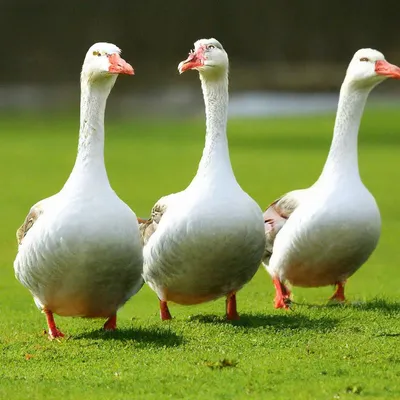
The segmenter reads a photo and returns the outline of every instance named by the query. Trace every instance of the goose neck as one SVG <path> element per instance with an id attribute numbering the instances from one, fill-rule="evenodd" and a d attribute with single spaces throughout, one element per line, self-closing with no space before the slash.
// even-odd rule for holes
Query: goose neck
<path id="1" fill-rule="evenodd" d="M 79 176 L 80 180 L 85 179 L 95 180 L 96 184 L 100 186 L 102 181 L 108 184 L 108 180 L 104 160 L 104 118 L 107 99 L 110 92 L 115 81 L 112 77 L 100 82 L 92 82 L 82 79 L 81 84 L 80 124 L 78 150 L 75 165 L 70 177 L 70 180 Z"/>
<path id="2" fill-rule="evenodd" d="M 332 182 L 332 179 L 340 179 L 344 178 L 348 180 L 352 178 L 359 180 L 358 155 L 358 134 L 362 116 L 365 105 L 370 89 L 368 88 L 358 88 L 345 81 L 341 88 L 336 118 L 334 128 L 333 138 L 327 160 L 319 180 L 327 180 Z"/>
<path id="3" fill-rule="evenodd" d="M 207 80 L 201 77 L 201 82 L 205 105 L 206 121 L 206 130 L 205 145 L 202 157 L 199 166 L 197 175 L 213 175 L 221 173 L 233 175 L 230 161 L 227 134 L 226 132 L 227 128 L 228 108 L 229 97 L 228 92 L 228 78 L 227 74 L 219 79 L 211 80 Z"/>

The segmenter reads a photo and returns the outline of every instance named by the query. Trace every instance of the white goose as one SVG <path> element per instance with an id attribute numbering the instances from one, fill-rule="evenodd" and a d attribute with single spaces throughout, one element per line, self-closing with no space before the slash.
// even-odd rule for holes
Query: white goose
<path id="1" fill-rule="evenodd" d="M 381 225 L 380 214 L 374 198 L 361 181 L 358 168 L 357 141 L 359 127 L 364 107 L 369 93 L 375 86 L 387 78 L 400 78 L 400 68 L 388 63 L 380 52 L 372 49 L 362 49 L 356 52 L 348 67 L 346 76 L 341 88 L 332 143 L 328 157 L 321 175 L 315 184 L 307 189 L 290 192 L 272 203 L 264 214 L 267 241 L 266 254 L 262 262 L 272 277 L 276 289 L 275 308 L 288 308 L 290 301 L 290 292 L 283 282 L 287 281 L 296 286 L 311 287 L 337 285 L 336 291 L 331 300 L 344 301 L 344 283 L 370 256 L 378 243 Z"/>
<path id="2" fill-rule="evenodd" d="M 235 293 L 253 277 L 259 267 L 265 246 L 265 238 L 261 208 L 241 188 L 236 180 L 231 166 L 226 132 L 228 101 L 228 57 L 221 44 L 216 39 L 203 39 L 196 42 L 194 51 L 178 67 L 180 73 L 190 69 L 199 70 L 206 110 L 206 135 L 205 146 L 196 176 L 184 191 L 164 197 L 157 202 L 152 211 L 152 218 L 141 226 L 146 244 L 144 248 L 144 279 L 159 297 L 162 321 L 171 318 L 167 304 L 170 301 L 181 304 L 195 304 L 227 296 L 227 319 L 238 319 Z"/>
<path id="3" fill-rule="evenodd" d="M 116 312 L 142 285 L 142 252 L 141 239 L 135 214 L 115 193 L 109 183 L 104 162 L 104 116 L 107 98 L 119 74 L 133 75 L 133 68 L 120 57 L 120 48 L 108 43 L 97 43 L 90 48 L 85 57 L 81 77 L 81 118 L 77 159 L 73 170 L 61 191 L 53 196 L 39 202 L 32 207 L 24 223 L 17 232 L 19 246 L 14 265 L 16 277 L 31 292 L 38 307 L 46 314 L 50 338 L 63 337 L 62 333 L 55 325 L 53 313 L 63 316 L 96 317 L 109 318 L 103 328 L 113 331 L 116 327 Z"/>

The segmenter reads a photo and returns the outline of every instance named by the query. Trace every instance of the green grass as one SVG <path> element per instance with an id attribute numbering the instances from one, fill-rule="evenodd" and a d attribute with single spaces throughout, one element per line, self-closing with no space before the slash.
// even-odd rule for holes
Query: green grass
<path id="1" fill-rule="evenodd" d="M 74 161 L 77 139 L 77 117 L 1 116 L 0 121 L 0 181 L 2 185 L 0 208 L 2 227 L 0 231 L 0 399 L 167 399 L 374 399 L 400 399 L 400 253 L 399 249 L 400 227 L 400 115 L 397 110 L 366 111 L 360 134 L 360 164 L 363 180 L 374 194 L 381 209 L 383 224 L 382 237 L 377 250 L 365 266 L 350 279 L 347 289 L 349 303 L 345 306 L 327 306 L 326 301 L 333 288 L 307 289 L 294 288 L 296 306 L 289 312 L 272 309 L 273 288 L 267 273 L 261 268 L 256 277 L 238 294 L 238 306 L 243 319 L 236 323 L 224 322 L 224 300 L 191 307 L 170 306 L 175 320 L 163 323 L 159 320 L 157 297 L 146 286 L 119 312 L 119 331 L 111 334 L 100 331 L 103 321 L 55 317 L 58 325 L 68 336 L 66 340 L 49 342 L 43 332 L 46 320 L 35 307 L 30 295 L 14 278 L 12 264 L 16 251 L 15 232 L 33 203 L 58 191 L 68 176 Z M 203 121 L 119 121 L 107 120 L 106 160 L 110 179 L 115 190 L 141 216 L 147 216 L 154 202 L 162 195 L 183 189 L 194 175 L 202 151 L 204 136 Z M 327 154 L 333 125 L 333 115 L 310 118 L 255 120 L 231 120 L 229 126 L 231 157 L 236 175 L 243 188 L 264 207 L 282 193 L 295 188 L 307 187 L 317 178 Z"/>

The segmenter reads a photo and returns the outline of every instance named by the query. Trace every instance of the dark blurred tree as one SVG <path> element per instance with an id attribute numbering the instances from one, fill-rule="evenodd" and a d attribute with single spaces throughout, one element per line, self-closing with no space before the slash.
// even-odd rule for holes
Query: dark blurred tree
<path id="1" fill-rule="evenodd" d="M 270 65 L 284 65 L 296 67 L 296 71 L 306 70 L 311 63 L 329 64 L 334 63 L 346 64 L 359 47 L 376 47 L 394 62 L 400 63 L 400 46 L 398 42 L 397 0 L 387 0 L 380 3 L 358 0 L 344 1 L 302 0 L 204 0 L 200 1 L 186 0 L 117 0 L 51 1 L 37 0 L 0 0 L 0 31 L 2 54 L 0 66 L 0 82 L 6 83 L 23 82 L 69 82 L 76 79 L 85 53 L 90 45 L 97 41 L 110 41 L 121 47 L 127 60 L 131 61 L 141 79 L 146 85 L 165 83 L 176 78 L 177 63 L 184 58 L 196 39 L 203 37 L 215 37 L 220 40 L 228 51 L 233 68 L 240 66 L 266 68 Z"/>

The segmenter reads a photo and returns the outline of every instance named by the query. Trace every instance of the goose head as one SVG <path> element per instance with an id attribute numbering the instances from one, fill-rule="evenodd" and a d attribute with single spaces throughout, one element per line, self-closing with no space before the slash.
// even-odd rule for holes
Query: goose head
<path id="1" fill-rule="evenodd" d="M 400 68 L 386 61 L 384 55 L 378 51 L 370 48 L 365 48 L 357 51 L 354 55 L 348 67 L 346 75 L 346 81 L 354 84 L 358 87 L 372 88 L 376 85 L 388 78 L 400 79 Z"/>
<path id="2" fill-rule="evenodd" d="M 82 68 L 82 80 L 86 80 L 90 82 L 106 80 L 112 80 L 115 82 L 117 76 L 120 74 L 134 75 L 134 71 L 131 65 L 122 59 L 120 55 L 121 51 L 118 47 L 111 43 L 99 42 L 90 47 L 86 55 Z"/>
<path id="3" fill-rule="evenodd" d="M 193 69 L 199 71 L 200 75 L 209 78 L 218 77 L 227 73 L 229 66 L 228 56 L 220 42 L 213 38 L 209 39 L 200 39 L 194 43 L 194 50 L 190 51 L 187 59 L 179 63 L 178 68 L 179 73 L 182 73 L 188 70 Z"/>

